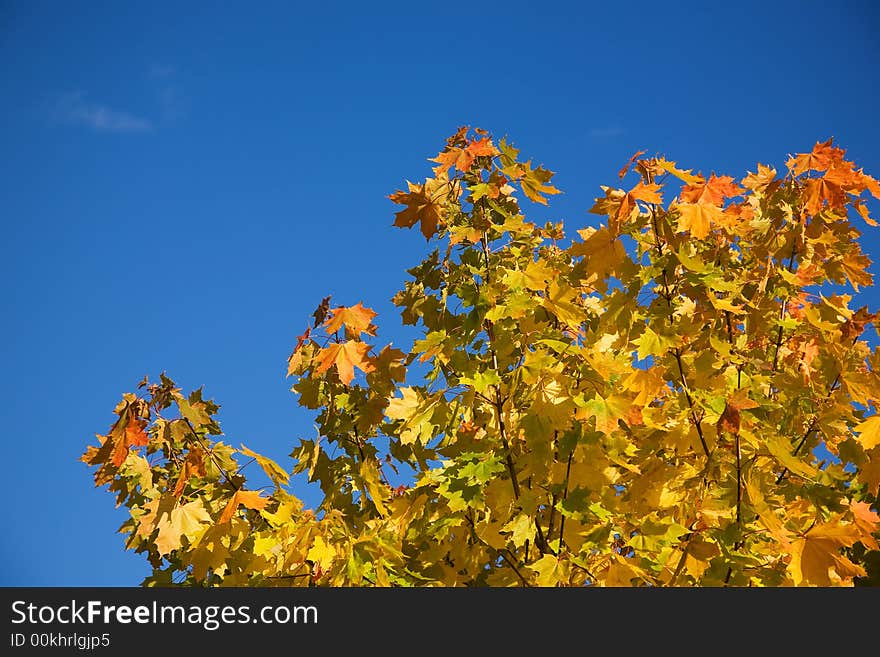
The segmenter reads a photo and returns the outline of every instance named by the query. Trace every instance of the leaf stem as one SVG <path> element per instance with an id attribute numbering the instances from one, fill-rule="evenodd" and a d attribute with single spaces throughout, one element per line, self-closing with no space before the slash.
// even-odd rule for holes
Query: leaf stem
<path id="1" fill-rule="evenodd" d="M 574 450 L 573 448 L 569 453 L 567 461 L 565 480 L 562 498 L 563 503 L 567 498 L 570 474 Z M 566 517 L 564 513 L 561 513 L 559 536 L 559 542 L 557 552 L 561 552 L 564 542 L 564 533 Z"/>

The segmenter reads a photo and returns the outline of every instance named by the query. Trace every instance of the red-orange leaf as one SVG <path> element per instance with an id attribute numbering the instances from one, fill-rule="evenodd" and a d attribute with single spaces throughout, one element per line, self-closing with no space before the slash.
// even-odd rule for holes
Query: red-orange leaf
<path id="1" fill-rule="evenodd" d="M 813 149 L 810 153 L 800 154 L 790 157 L 786 164 L 789 169 L 797 176 L 809 170 L 823 171 L 829 168 L 833 163 L 841 160 L 844 154 L 843 150 L 832 146 L 832 138 L 823 143 L 817 142 Z"/>
<path id="2" fill-rule="evenodd" d="M 732 434 L 738 434 L 741 424 L 741 416 L 739 410 L 736 406 L 728 401 L 725 406 L 725 408 L 717 423 L 717 430 L 719 434 L 726 431 Z"/>
<path id="3" fill-rule="evenodd" d="M 107 440 L 117 439 L 114 445 L 112 457 L 112 465 L 119 467 L 124 462 L 128 454 L 129 448 L 133 446 L 143 446 L 147 445 L 149 438 L 144 430 L 147 425 L 146 420 L 136 417 L 130 417 L 126 425 L 123 433 L 121 437 L 117 437 L 116 431 L 111 433 Z"/>
<path id="4" fill-rule="evenodd" d="M 838 208 L 843 206 L 846 202 L 846 197 L 840 187 L 829 181 L 824 178 L 812 178 L 806 181 L 806 185 L 804 190 L 805 208 L 810 215 L 814 215 L 820 212 L 826 204 L 833 208 Z"/>
<path id="5" fill-rule="evenodd" d="M 804 344 L 799 366 L 804 376 L 805 381 L 809 383 L 813 372 L 812 365 L 813 360 L 819 355 L 819 346 L 814 339 L 810 339 L 806 344 Z"/>
<path id="6" fill-rule="evenodd" d="M 147 421 L 141 418 L 131 418 L 128 423 L 125 429 L 125 439 L 128 446 L 147 446 L 149 438 L 147 434 L 144 430 L 147 425 Z"/>
<path id="7" fill-rule="evenodd" d="M 486 156 L 495 156 L 499 154 L 499 152 L 488 137 L 483 138 L 472 142 L 465 149 L 475 157 Z"/>
<path id="8" fill-rule="evenodd" d="M 865 188 L 877 199 L 880 199 L 880 181 L 866 174 L 862 173 L 863 179 L 863 183 L 865 184 Z"/>

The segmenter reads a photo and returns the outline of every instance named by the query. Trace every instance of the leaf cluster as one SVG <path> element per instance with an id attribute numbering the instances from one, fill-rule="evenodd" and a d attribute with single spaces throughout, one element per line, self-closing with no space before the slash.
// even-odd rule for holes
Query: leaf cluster
<path id="1" fill-rule="evenodd" d="M 853 300 L 872 280 L 855 220 L 874 226 L 865 197 L 880 198 L 880 186 L 829 140 L 789 159 L 784 174 L 762 164 L 742 178 L 694 173 L 660 156 L 636 153 L 590 209 L 602 219 L 567 238 L 561 223 L 532 224 L 521 207 L 559 193 L 549 170 L 523 160 L 511 142 L 465 126 L 447 140 L 427 179 L 393 193 L 396 227 L 417 227 L 434 248 L 393 297 L 403 322 L 422 332 L 408 352 L 377 342 L 376 313 L 360 304 L 332 307 L 329 296 L 319 305 L 287 360 L 297 402 L 314 413 L 318 436 L 299 440 L 291 473 L 264 456 L 222 442 L 216 406 L 197 390 L 186 397 L 167 376 L 123 396 L 109 432 L 83 454 L 99 486 L 106 484 L 131 514 L 121 529 L 127 547 L 146 554 L 155 571 L 145 584 L 238 585 L 521 586 L 823 586 L 871 583 L 876 579 L 880 450 L 878 353 L 864 335 L 877 316 Z M 292 472 L 319 483 L 324 500 L 310 511 L 287 489 Z M 272 491 L 248 490 L 241 463 L 256 461 L 272 483 Z"/>

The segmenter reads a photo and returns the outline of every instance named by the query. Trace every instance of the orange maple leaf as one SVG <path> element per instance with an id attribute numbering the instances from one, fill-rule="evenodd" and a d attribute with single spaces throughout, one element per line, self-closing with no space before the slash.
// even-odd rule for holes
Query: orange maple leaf
<path id="1" fill-rule="evenodd" d="M 464 125 L 466 126 L 460 126 L 454 134 L 447 138 L 447 146 L 451 147 L 463 145 L 467 143 L 467 134 L 471 126 Z"/>
<path id="2" fill-rule="evenodd" d="M 431 194 L 427 184 L 423 185 L 408 183 L 409 192 L 399 191 L 392 194 L 387 198 L 398 204 L 406 205 L 405 209 L 398 211 L 395 215 L 395 226 L 409 228 L 420 222 L 420 230 L 427 240 L 436 233 L 439 225 L 442 221 L 442 209 L 439 198 L 434 198 Z"/>
<path id="3" fill-rule="evenodd" d="M 429 161 L 437 162 L 440 166 L 434 168 L 435 173 L 439 173 L 455 167 L 461 170 L 467 170 L 473 161 L 473 157 L 469 156 L 464 148 L 456 147 L 450 147 L 440 153 L 434 158 L 430 158 Z"/>
<path id="4" fill-rule="evenodd" d="M 723 213 L 722 209 L 716 205 L 701 203 L 677 203 L 676 208 L 678 211 L 678 229 L 681 231 L 689 231 L 694 238 L 701 239 L 707 236 L 712 223 L 716 223 L 721 220 Z"/>
<path id="5" fill-rule="evenodd" d="M 815 280 L 825 273 L 823 269 L 813 263 L 806 263 L 798 267 L 795 277 L 796 283 L 801 287 L 805 287 L 813 284 Z"/>
<path id="6" fill-rule="evenodd" d="M 871 194 L 875 199 L 880 199 L 880 181 L 862 172 L 863 180 L 865 187 Z"/>
<path id="7" fill-rule="evenodd" d="M 662 185 L 654 183 L 646 184 L 640 182 L 629 192 L 628 196 L 635 200 L 639 200 L 650 203 L 658 204 L 662 203 L 662 198 L 660 192 Z"/>
<path id="8" fill-rule="evenodd" d="M 867 325 L 875 320 L 878 314 L 868 313 L 868 307 L 864 306 L 856 311 L 851 318 L 845 321 L 841 328 L 841 336 L 845 342 L 849 342 L 855 339 L 861 335 Z"/>
<path id="9" fill-rule="evenodd" d="M 797 176 L 809 170 L 823 171 L 829 168 L 833 163 L 842 161 L 845 151 L 841 149 L 832 146 L 833 138 L 823 143 L 817 142 L 810 153 L 799 154 L 790 157 L 786 164 L 789 169 Z"/>
<path id="10" fill-rule="evenodd" d="M 364 307 L 360 301 L 358 304 L 348 307 L 340 307 L 330 310 L 331 317 L 325 321 L 325 328 L 328 333 L 334 333 L 344 325 L 348 333 L 355 337 L 359 337 L 361 333 L 365 332 L 374 336 L 376 327 L 371 323 L 372 319 L 378 314 L 371 309 Z"/>
<path id="11" fill-rule="evenodd" d="M 242 505 L 247 508 L 259 510 L 263 509 L 267 505 L 270 499 L 261 497 L 261 491 L 252 491 L 238 490 L 232 497 L 218 520 L 218 524 L 222 524 L 231 520 L 238 507 Z"/>
<path id="12" fill-rule="evenodd" d="M 871 226 L 877 226 L 878 222 L 871 218 L 867 207 L 863 200 L 860 199 L 853 201 L 852 205 L 867 224 Z"/>
<path id="13" fill-rule="evenodd" d="M 116 437 L 112 455 L 112 464 L 118 468 L 124 462 L 128 454 L 130 446 L 147 446 L 149 438 L 144 430 L 147 425 L 147 421 L 138 417 L 131 417 L 129 414 L 129 418 L 126 424 L 122 436 Z M 113 439 L 116 432 L 111 432 L 107 439 Z"/>
<path id="14" fill-rule="evenodd" d="M 206 477 L 206 467 L 204 461 L 204 451 L 197 445 L 193 445 L 188 453 L 186 457 L 173 492 L 174 497 L 179 498 L 185 488 L 187 482 L 192 476 L 202 477 Z"/>
<path id="15" fill-rule="evenodd" d="M 640 156 L 647 152 L 643 150 L 639 150 L 632 155 L 624 166 L 623 166 L 618 173 L 619 178 L 623 179 L 629 170 L 632 165 L 636 160 Z"/>
<path id="16" fill-rule="evenodd" d="M 633 210 L 636 206 L 636 201 L 640 200 L 644 202 L 658 204 L 662 204 L 662 198 L 660 192 L 662 185 L 654 183 L 646 184 L 639 182 L 634 188 L 625 194 L 613 215 L 609 215 L 609 227 L 615 237 L 618 234 L 620 226 L 628 220 Z"/>
<path id="17" fill-rule="evenodd" d="M 841 188 L 823 176 L 822 178 L 812 178 L 806 181 L 806 185 L 804 189 L 805 207 L 807 211 L 810 215 L 816 215 L 823 209 L 826 203 L 832 208 L 836 208 L 843 207 L 846 203 L 846 196 Z"/>
<path id="18" fill-rule="evenodd" d="M 320 351 L 317 356 L 318 366 L 315 371 L 318 375 L 325 372 L 335 365 L 340 379 L 345 385 L 349 384 L 354 377 L 354 366 L 367 373 L 374 371 L 374 366 L 367 355 L 371 346 L 359 341 L 351 340 L 345 342 L 332 344 Z"/>
<path id="19" fill-rule="evenodd" d="M 819 346 L 814 339 L 810 339 L 804 346 L 799 365 L 803 373 L 806 382 L 810 382 L 813 370 L 811 366 L 812 362 L 819 355 Z"/>
<path id="20" fill-rule="evenodd" d="M 467 146 L 466 150 L 476 157 L 483 156 L 495 156 L 499 154 L 499 152 L 488 137 L 483 138 L 472 142 Z"/>
<path id="21" fill-rule="evenodd" d="M 681 201 L 692 203 L 701 203 L 722 206 L 725 198 L 733 197 L 742 194 L 744 190 L 738 186 L 730 176 L 717 176 L 713 174 L 709 180 L 702 184 L 687 185 L 682 190 L 680 194 Z"/>
<path id="22" fill-rule="evenodd" d="M 435 168 L 435 172 L 447 171 L 453 166 L 463 172 L 470 170 L 476 158 L 482 156 L 495 156 L 500 153 L 488 137 L 472 141 L 464 147 L 450 146 L 430 161 L 437 162 L 442 166 Z"/>

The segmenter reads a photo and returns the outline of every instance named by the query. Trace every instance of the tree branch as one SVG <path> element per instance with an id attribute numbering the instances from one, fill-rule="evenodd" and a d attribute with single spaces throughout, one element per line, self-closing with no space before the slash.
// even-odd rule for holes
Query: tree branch
<path id="1" fill-rule="evenodd" d="M 691 420 L 696 428 L 702 448 L 708 460 L 710 456 L 710 452 L 702 430 L 701 421 L 697 416 L 693 399 L 690 394 L 681 357 L 681 350 L 676 346 L 672 351 L 676 361 L 682 385 L 690 411 Z M 659 257 L 663 257 L 663 250 L 658 229 L 656 206 L 651 203 L 652 227 L 654 232 L 655 242 Z M 672 314 L 671 294 L 669 288 L 667 271 L 664 266 L 662 272 L 664 295 L 668 308 Z M 653 179 L 648 175 L 648 183 Z M 672 315 L 668 319 L 672 323 Z"/>

